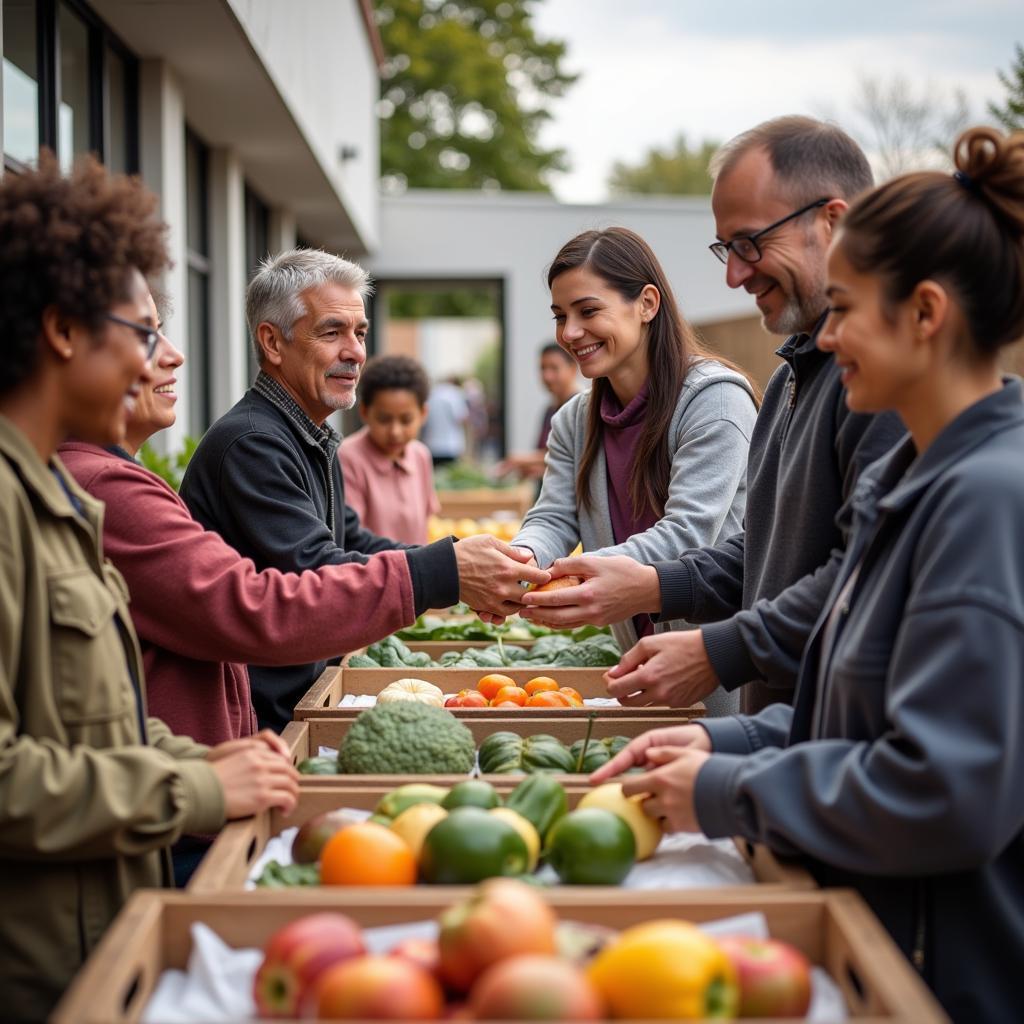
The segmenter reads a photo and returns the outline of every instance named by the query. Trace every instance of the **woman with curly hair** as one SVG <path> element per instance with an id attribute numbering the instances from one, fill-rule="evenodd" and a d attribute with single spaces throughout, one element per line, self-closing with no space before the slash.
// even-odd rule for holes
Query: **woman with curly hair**
<path id="1" fill-rule="evenodd" d="M 158 339 L 145 280 L 167 264 L 163 227 L 154 216 L 155 200 L 136 180 L 111 176 L 89 159 L 63 178 L 52 155 L 42 155 L 39 170 L 0 181 L 0 331 L 7 370 L 0 379 L 0 861 L 0 987 L 5 1021 L 43 1019 L 130 893 L 137 888 L 170 882 L 169 845 L 186 832 L 213 833 L 226 820 L 273 806 L 291 809 L 298 791 L 293 768 L 267 744 L 250 738 L 210 748 L 172 734 L 160 720 L 147 716 L 142 663 L 122 577 L 102 556 L 102 506 L 78 486 L 54 453 L 69 435 L 103 445 L 120 444 Z"/>
<path id="2" fill-rule="evenodd" d="M 1000 349 L 1024 336 L 1024 132 L 1006 137 L 991 128 L 975 128 L 961 136 L 955 149 L 956 173 L 920 172 L 888 182 L 853 203 L 832 244 L 828 260 L 830 316 L 817 342 L 841 367 L 848 407 L 857 413 L 895 409 L 907 427 L 908 437 L 862 473 L 848 510 L 850 532 L 843 565 L 804 655 L 794 708 L 776 704 L 758 714 L 647 733 L 593 776 L 596 782 L 638 763 L 649 770 L 624 780 L 624 792 L 652 794 L 644 806 L 675 830 L 701 830 L 714 837 L 739 835 L 804 858 L 822 885 L 857 887 L 956 1021 L 1020 1020 L 1019 973 L 1024 960 L 1024 670 L 1024 394 L 1020 379 L 1000 376 Z"/>

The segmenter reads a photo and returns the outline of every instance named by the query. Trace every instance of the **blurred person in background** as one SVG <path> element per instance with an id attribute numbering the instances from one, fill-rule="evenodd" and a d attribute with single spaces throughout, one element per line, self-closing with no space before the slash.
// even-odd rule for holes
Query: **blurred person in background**
<path id="1" fill-rule="evenodd" d="M 262 569 L 298 572 L 332 564 L 367 563 L 377 553 L 399 550 L 407 562 L 414 613 L 450 606 L 462 598 L 473 608 L 505 615 L 521 608 L 521 580 L 544 583 L 550 575 L 526 564 L 530 559 L 490 536 L 471 537 L 453 544 L 450 538 L 415 548 L 367 530 L 347 502 L 338 451 L 340 438 L 327 421 L 332 413 L 355 406 L 357 382 L 366 359 L 365 339 L 369 328 L 363 299 L 372 286 L 363 267 L 321 250 L 293 249 L 266 260 L 247 287 L 247 319 L 261 370 L 248 392 L 207 431 L 191 459 L 181 484 L 181 496 L 196 520 Z M 248 664 L 252 696 L 259 726 L 280 732 L 292 719 L 295 706 L 325 668 L 325 660 L 283 666 L 255 658 Z"/>
<path id="2" fill-rule="evenodd" d="M 342 442 L 339 449 L 347 502 L 368 530 L 410 544 L 427 543 L 427 519 L 440 513 L 440 504 L 434 488 L 431 453 L 417 437 L 428 413 L 429 380 L 421 364 L 407 356 L 379 356 L 369 360 L 361 374 L 359 386 L 359 412 L 365 426 Z"/>
<path id="3" fill-rule="evenodd" d="M 578 392 L 578 366 L 572 355 L 556 343 L 552 342 L 543 346 L 540 352 L 540 374 L 543 385 L 553 398 L 545 410 L 539 432 L 535 450 L 511 455 L 498 464 L 495 471 L 499 476 L 515 472 L 523 479 L 538 479 L 543 476 L 545 458 L 552 417 L 564 404 Z"/>
<path id="4" fill-rule="evenodd" d="M 627 228 L 583 232 L 562 247 L 547 272 L 558 343 L 572 355 L 593 389 L 571 399 L 553 416 L 541 492 L 512 544 L 530 551 L 543 567 L 570 554 L 578 543 L 599 562 L 605 557 L 625 556 L 654 577 L 650 563 L 733 534 L 742 526 L 745 505 L 747 450 L 757 410 L 756 391 L 743 372 L 705 350 L 680 311 L 662 267 L 646 242 Z M 684 620 L 653 622 L 647 614 L 612 622 L 614 633 L 624 651 L 649 632 L 688 628 Z M 736 708 L 727 695 L 712 693 L 706 702 L 710 713 L 723 714 Z"/>
<path id="5" fill-rule="evenodd" d="M 155 215 L 157 200 L 135 179 L 110 175 L 91 158 L 78 163 L 69 178 L 62 176 L 55 157 L 43 151 L 37 169 L 6 175 L 0 183 L 0 331 L 6 366 L 0 385 L 0 860 L 0 990 L 5 1021 L 44 1020 L 133 890 L 171 883 L 169 847 L 185 833 L 213 833 L 226 821 L 276 806 L 290 813 L 297 796 L 297 776 L 289 761 L 265 743 L 250 738 L 209 747 L 177 735 L 148 712 L 144 670 L 123 578 L 104 556 L 102 541 L 104 506 L 79 487 L 55 453 L 70 435 L 101 446 L 123 444 L 128 417 L 153 374 L 148 362 L 159 339 L 145 280 L 168 266 L 164 228 Z"/>
<path id="6" fill-rule="evenodd" d="M 849 408 L 862 414 L 894 409 L 908 429 L 906 438 L 862 473 L 848 509 L 850 540 L 803 657 L 794 707 L 776 703 L 758 714 L 654 731 L 637 738 L 591 778 L 596 783 L 638 764 L 645 773 L 623 777 L 624 792 L 648 794 L 643 807 L 674 831 L 702 831 L 712 837 L 741 837 L 804 860 L 821 886 L 857 889 L 957 1023 L 1020 1020 L 1020 969 L 1024 961 L 1024 550 L 1024 395 L 1019 377 L 1000 377 L 999 352 L 1024 336 L 1024 136 L 978 127 L 963 134 L 954 149 L 955 173 L 921 172 L 893 179 L 851 204 L 828 254 L 827 291 L 832 308 L 816 342 L 839 366 Z"/>
<path id="7" fill-rule="evenodd" d="M 460 460 L 466 453 L 466 433 L 470 415 L 469 406 L 459 378 L 454 376 L 437 382 L 431 390 L 430 409 L 423 428 L 421 439 L 431 452 L 434 467 L 444 465 Z"/>

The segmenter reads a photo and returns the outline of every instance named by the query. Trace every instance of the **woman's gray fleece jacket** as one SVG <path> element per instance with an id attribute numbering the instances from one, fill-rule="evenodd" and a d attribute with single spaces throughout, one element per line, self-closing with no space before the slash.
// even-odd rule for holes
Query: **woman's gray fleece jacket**
<path id="1" fill-rule="evenodd" d="M 569 554 L 579 542 L 587 553 L 605 556 L 626 555 L 645 565 L 674 558 L 690 549 L 709 545 L 742 529 L 745 504 L 747 451 L 757 411 L 753 390 L 745 376 L 710 358 L 691 368 L 670 421 L 666 425 L 671 472 L 664 515 L 653 527 L 616 545 L 609 508 L 606 460 L 600 448 L 590 478 L 592 502 L 589 511 L 577 501 L 575 477 L 584 449 L 590 392 L 577 395 L 556 412 L 552 420 L 541 492 L 513 543 L 531 549 L 541 567 Z M 638 638 L 631 620 L 615 624 L 612 629 L 623 651 L 634 645 Z M 735 709 L 717 693 L 707 700 L 709 711 L 721 714 Z M 656 623 L 655 630 L 691 628 L 683 620 Z"/>

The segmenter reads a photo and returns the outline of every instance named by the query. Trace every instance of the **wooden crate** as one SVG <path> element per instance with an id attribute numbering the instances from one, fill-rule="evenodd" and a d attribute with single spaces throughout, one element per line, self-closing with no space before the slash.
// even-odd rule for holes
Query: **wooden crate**
<path id="1" fill-rule="evenodd" d="M 344 913 L 365 928 L 433 919 L 456 898 L 459 890 L 421 887 L 386 896 L 383 890 L 321 890 L 269 892 L 257 900 L 251 892 L 205 895 L 143 890 L 133 896 L 66 993 L 52 1017 L 53 1024 L 130 1024 L 139 1020 L 164 969 L 185 969 L 191 949 L 190 926 L 201 920 L 233 948 L 261 948 L 276 930 L 301 916 L 326 910 Z M 943 1024 L 948 1018 L 862 899 L 850 890 L 794 892 L 746 887 L 683 893 L 549 890 L 545 897 L 562 918 L 622 928 L 654 919 L 679 918 L 699 923 L 755 911 L 764 914 L 771 935 L 797 946 L 816 964 L 825 968 L 843 993 L 853 1024 Z"/>
<path id="2" fill-rule="evenodd" d="M 262 854 L 268 842 L 287 828 L 300 825 L 322 812 L 344 807 L 372 811 L 381 798 L 399 785 L 409 782 L 411 777 L 404 776 L 394 778 L 382 777 L 353 787 L 346 782 L 302 790 L 297 807 L 289 816 L 275 809 L 226 825 L 194 873 L 188 887 L 193 893 L 212 893 L 244 889 L 253 864 Z M 759 883 L 787 889 L 811 889 L 816 886 L 810 875 L 799 864 L 781 861 L 768 848 L 737 839 L 737 847 L 750 865 Z M 488 776 L 487 778 L 504 797 L 522 780 L 512 776 Z M 574 807 L 591 788 L 582 781 L 565 786 L 570 807 Z M 441 785 L 464 781 L 464 777 L 428 776 L 412 780 Z"/>
<path id="3" fill-rule="evenodd" d="M 440 516 L 446 518 L 490 519 L 497 513 L 508 513 L 520 520 L 534 503 L 536 492 L 536 483 L 527 481 L 505 488 L 490 488 L 486 487 L 457 490 L 439 490 Z"/>
<path id="4" fill-rule="evenodd" d="M 423 679 L 438 686 L 446 693 L 454 693 L 462 689 L 475 689 L 478 682 L 488 671 L 483 669 L 350 668 L 343 666 L 328 666 L 296 705 L 293 714 L 295 720 L 318 718 L 355 718 L 364 708 L 338 706 L 346 694 L 377 694 L 392 681 L 409 677 Z M 644 716 L 662 718 L 668 723 L 704 716 L 703 704 L 687 708 L 650 707 L 552 708 L 522 709 L 522 715 L 552 715 L 584 719 L 596 710 L 600 717 L 635 717 L 641 709 Z M 568 668 L 547 670 L 543 669 L 502 668 L 500 672 L 522 685 L 538 675 L 551 674 L 561 685 L 573 687 L 585 698 L 607 696 L 602 669 Z M 510 709 L 488 708 L 458 708 L 450 709 L 460 718 L 508 718 Z"/>
<path id="5" fill-rule="evenodd" d="M 464 720 L 478 745 L 495 731 L 512 731 L 524 736 L 542 734 L 552 735 L 568 746 L 585 735 L 586 725 L 580 719 L 520 717 L 503 719 L 487 718 Z M 308 757 L 317 756 L 321 747 L 336 749 L 355 719 L 341 719 L 312 719 L 289 723 L 281 735 L 291 751 L 293 764 L 297 764 Z M 384 786 L 390 789 L 409 782 L 425 781 L 427 775 L 339 774 L 326 775 L 301 775 L 299 784 L 303 789 L 345 786 Z M 662 720 L 637 716 L 632 718 L 621 717 L 597 719 L 593 725 L 592 739 L 621 735 L 632 738 L 664 725 Z M 584 774 L 550 773 L 559 783 L 571 785 L 586 785 L 588 776 Z M 450 786 L 466 779 L 467 775 L 443 775 L 434 773 L 429 780 Z M 509 773 L 477 776 L 491 782 L 518 781 L 524 776 Z"/>

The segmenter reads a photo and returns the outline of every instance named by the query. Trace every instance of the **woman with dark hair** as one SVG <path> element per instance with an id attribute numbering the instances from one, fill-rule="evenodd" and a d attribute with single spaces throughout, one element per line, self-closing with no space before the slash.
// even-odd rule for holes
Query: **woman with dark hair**
<path id="1" fill-rule="evenodd" d="M 1024 398 L 1020 379 L 1000 377 L 999 350 L 1024 336 L 1024 132 L 1007 137 L 990 128 L 975 128 L 962 135 L 955 148 L 956 174 L 916 173 L 889 182 L 853 203 L 829 253 L 830 318 L 818 341 L 840 365 L 851 411 L 897 410 L 910 436 L 863 473 L 848 510 L 850 535 L 841 572 L 804 655 L 794 709 L 776 704 L 757 715 L 652 732 L 635 740 L 593 778 L 598 782 L 638 763 L 649 770 L 624 780 L 626 793 L 651 793 L 644 807 L 674 830 L 702 830 L 711 836 L 741 835 L 785 853 L 804 855 L 821 884 L 856 886 L 957 1021 L 1006 1021 L 1020 1019 L 1019 973 L 1024 960 L 1024 680 Z"/>
<path id="2" fill-rule="evenodd" d="M 89 159 L 65 179 L 52 155 L 42 154 L 38 171 L 7 175 L 0 184 L 0 335 L 6 360 L 0 384 L 0 861 L 0 988 L 4 1021 L 43 1020 L 132 890 L 170 882 L 168 846 L 186 832 L 216 832 L 226 820 L 277 806 L 289 812 L 297 795 L 297 777 L 288 760 L 256 740 L 240 740 L 211 748 L 172 734 L 162 721 L 147 715 L 142 662 L 122 577 L 104 558 L 101 541 L 103 506 L 78 486 L 54 453 L 70 434 L 100 445 L 120 444 L 141 387 L 152 377 L 148 362 L 159 338 L 145 278 L 167 266 L 163 226 L 154 216 L 156 200 L 137 180 L 111 176 Z"/>
<path id="3" fill-rule="evenodd" d="M 629 556 L 644 565 L 676 557 L 681 551 L 709 544 L 741 528 L 744 508 L 746 456 L 757 408 L 755 391 L 746 376 L 722 359 L 708 355 L 680 313 L 667 278 L 651 248 L 631 230 L 615 227 L 581 234 L 563 246 L 547 272 L 558 344 L 576 360 L 584 377 L 594 382 L 590 392 L 571 398 L 553 417 L 541 493 L 513 544 L 531 550 L 541 567 L 569 554 L 579 542 L 588 553 Z M 612 627 L 624 650 L 653 629 L 685 628 L 682 622 L 653 623 L 646 615 Z M 709 711 L 720 713 L 733 709 L 733 698 L 721 691 L 708 699 Z"/>

